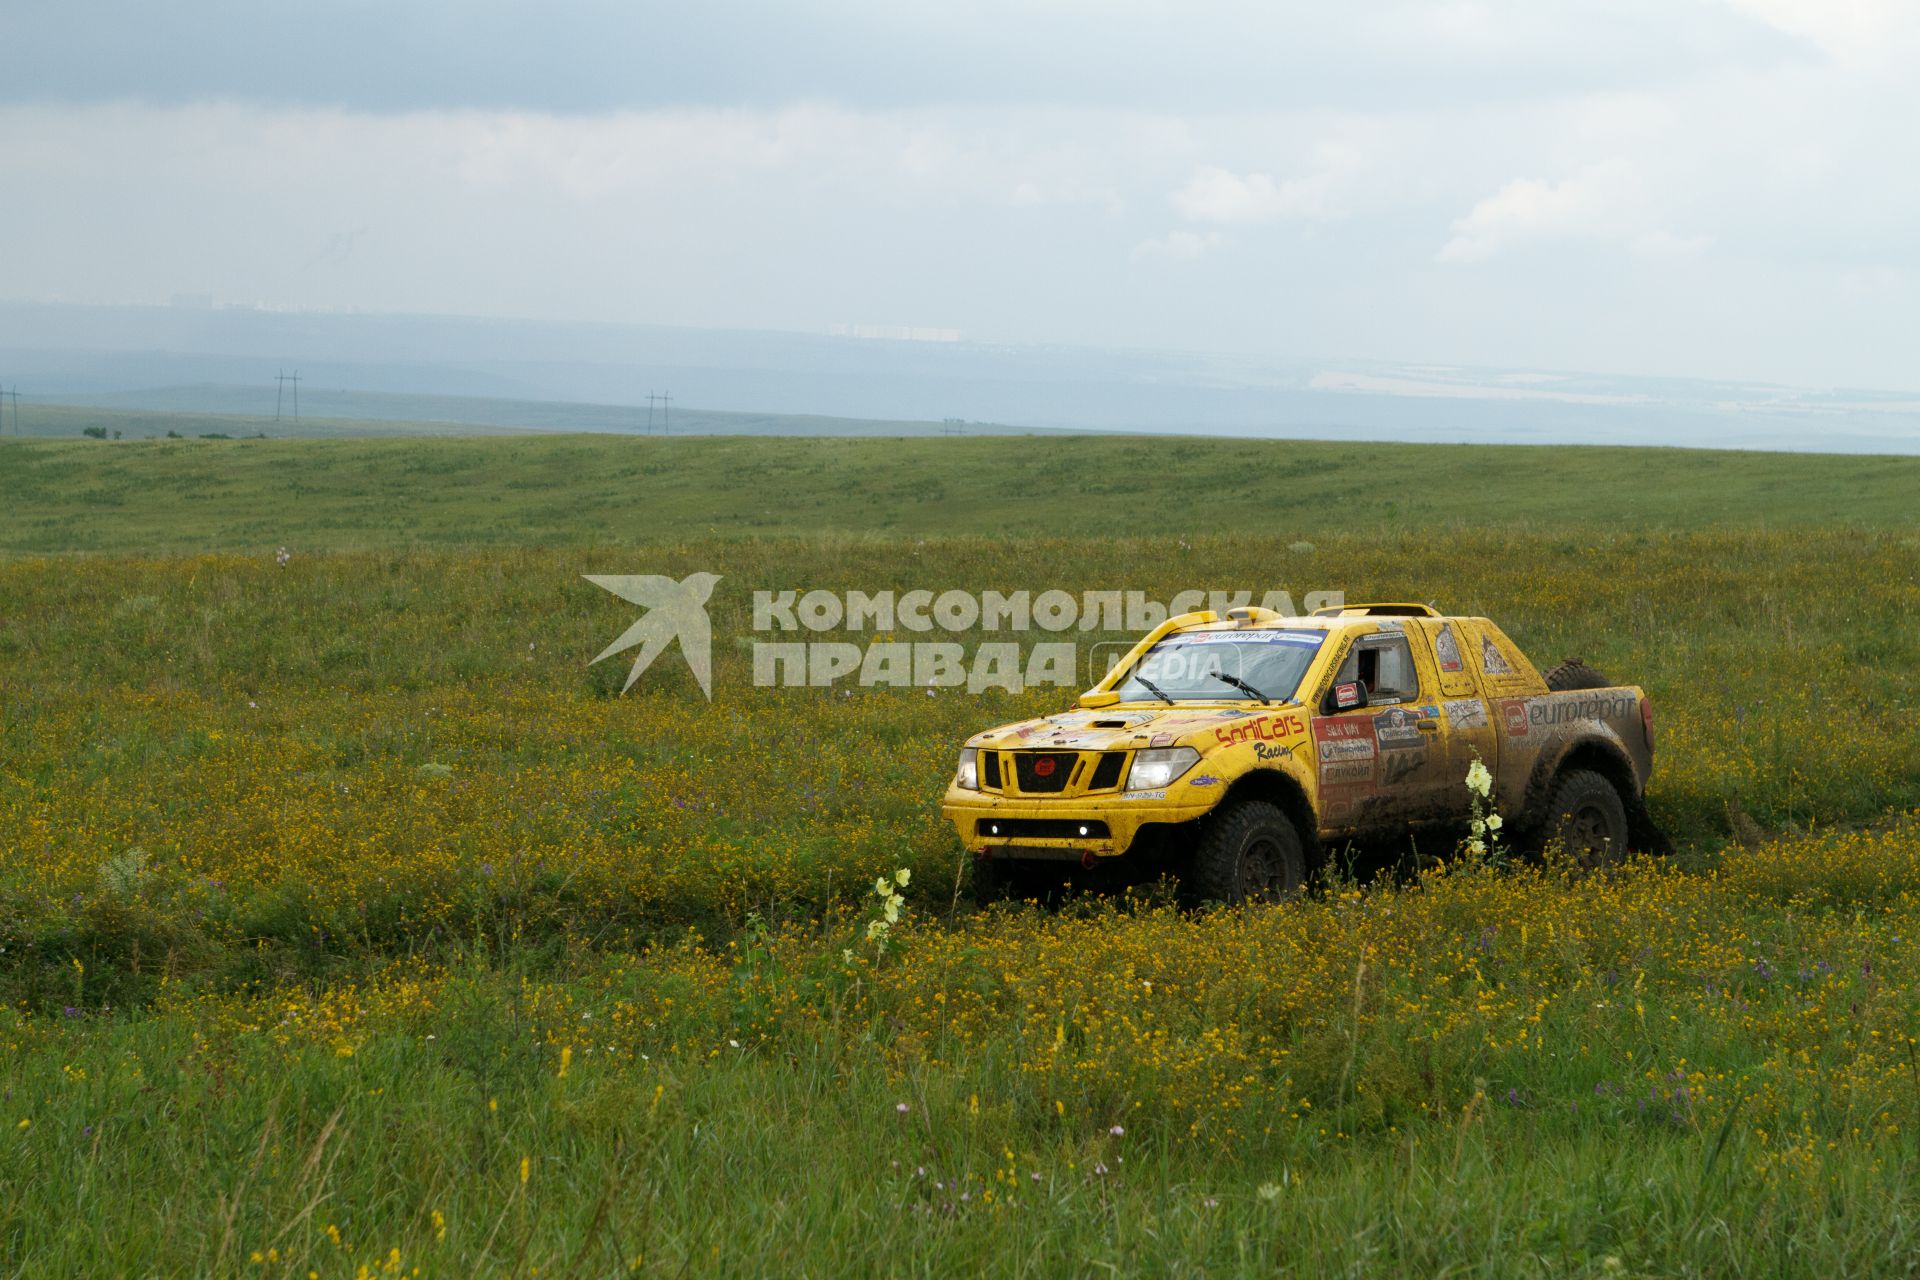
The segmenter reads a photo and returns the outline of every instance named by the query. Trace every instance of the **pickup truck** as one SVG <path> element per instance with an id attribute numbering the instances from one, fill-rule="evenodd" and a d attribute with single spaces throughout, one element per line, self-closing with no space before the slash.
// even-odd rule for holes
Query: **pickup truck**
<path id="1" fill-rule="evenodd" d="M 980 899 L 1019 895 L 1080 870 L 1126 866 L 1141 879 L 1172 870 L 1189 900 L 1231 903 L 1298 892 L 1331 849 L 1431 829 L 1462 831 L 1471 817 L 1468 771 L 1477 760 L 1492 774 L 1491 798 L 1511 847 L 1538 850 L 1553 844 L 1589 867 L 1617 861 L 1630 849 L 1662 850 L 1665 842 L 1644 807 L 1655 737 L 1652 706 L 1640 688 L 1613 685 L 1576 660 L 1542 675 L 1500 628 L 1486 618 L 1445 616 L 1425 604 L 1342 605 L 1299 618 L 1252 607 L 1171 617 L 1144 637 L 1066 712 L 988 730 L 967 740 L 941 809 L 975 859 L 974 887 Z"/>

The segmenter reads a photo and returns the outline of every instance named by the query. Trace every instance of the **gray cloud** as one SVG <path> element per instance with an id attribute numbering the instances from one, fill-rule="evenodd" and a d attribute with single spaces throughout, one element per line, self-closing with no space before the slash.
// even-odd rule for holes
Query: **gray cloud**
<path id="1" fill-rule="evenodd" d="M 74 103 L 126 99 L 171 104 L 223 99 L 381 111 L 464 108 L 591 112 L 679 105 L 768 107 L 805 99 L 867 108 L 946 103 L 1044 103 L 1158 109 L 1390 108 L 1422 103 L 1492 101 L 1661 83 L 1717 66 L 1784 62 L 1813 56 L 1815 46 L 1728 7 L 1643 0 L 1546 4 L 1536 0 L 1475 3 L 1177 4 L 1167 0 L 998 0 L 962 6 L 898 0 L 723 0 L 698 5 L 575 0 L 536 4 L 481 0 L 354 0 L 317 6 L 276 0 L 95 0 L 82 4 L 14 4 L 0 19 L 7 71 L 0 79 L 0 101 Z"/>

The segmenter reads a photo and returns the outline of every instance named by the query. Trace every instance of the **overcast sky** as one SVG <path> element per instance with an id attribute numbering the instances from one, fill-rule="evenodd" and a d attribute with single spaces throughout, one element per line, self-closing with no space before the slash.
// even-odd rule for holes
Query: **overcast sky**
<path id="1" fill-rule="evenodd" d="M 824 331 L 832 323 L 957 328 L 966 338 L 1679 375 L 1920 389 L 1920 4 L 1912 0 L 1663 0 L 1205 4 L 1139 0 L 828 0 L 818 3 L 275 3 L 271 0 L 119 0 L 47 5 L 11 0 L 0 12 L 1 297 L 149 302 L 189 293 L 283 305 Z"/>

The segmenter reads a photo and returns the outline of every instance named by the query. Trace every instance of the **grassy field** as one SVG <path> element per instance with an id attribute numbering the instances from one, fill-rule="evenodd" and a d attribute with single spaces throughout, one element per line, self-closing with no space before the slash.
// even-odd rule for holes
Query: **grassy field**
<path id="1" fill-rule="evenodd" d="M 23 444 L 0 447 L 0 941 L 0 1275 L 1096 1274 L 1842 1275 L 1907 1270 L 1920 1228 L 1920 723 L 1920 478 L 1905 460 L 1109 440 L 891 442 L 561 440 Z M 1652 694 L 1662 733 L 1652 805 L 1682 849 L 1597 881 L 1461 862 L 1397 884 L 1330 881 L 1311 899 L 1246 913 L 1178 914 L 1160 897 L 975 913 L 960 894 L 958 848 L 933 809 L 959 740 L 980 726 L 1064 704 L 1068 693 L 754 688 L 749 674 L 753 589 L 1059 588 L 1340 590 L 1494 616 L 1540 661 L 1577 653 Z M 718 572 L 712 703 L 671 657 L 622 698 L 613 664 L 585 665 L 634 613 L 580 574 Z M 867 939 L 877 880 L 902 881 L 907 913 L 884 949 Z"/>
<path id="2" fill-rule="evenodd" d="M 0 441 L 0 552 L 165 552 L 351 549 L 390 551 L 482 545 L 588 547 L 802 536 L 835 538 L 1079 538 L 1237 534 L 1293 541 L 1448 529 L 1521 528 L 1579 543 L 1589 534 L 1723 528 L 1920 529 L 1920 459 L 1663 450 L 1262 442 L 1102 436 L 928 440 L 564 437 L 483 439 Z"/>

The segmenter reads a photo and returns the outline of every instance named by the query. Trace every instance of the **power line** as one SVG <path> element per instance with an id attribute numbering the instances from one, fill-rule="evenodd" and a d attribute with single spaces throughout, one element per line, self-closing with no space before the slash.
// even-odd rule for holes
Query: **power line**
<path id="1" fill-rule="evenodd" d="M 291 384 L 292 419 L 296 424 L 299 420 L 298 385 L 302 378 L 297 369 L 291 376 L 282 370 L 276 375 L 277 388 L 275 421 L 281 420 L 283 404 L 286 397 L 288 385 Z"/>

